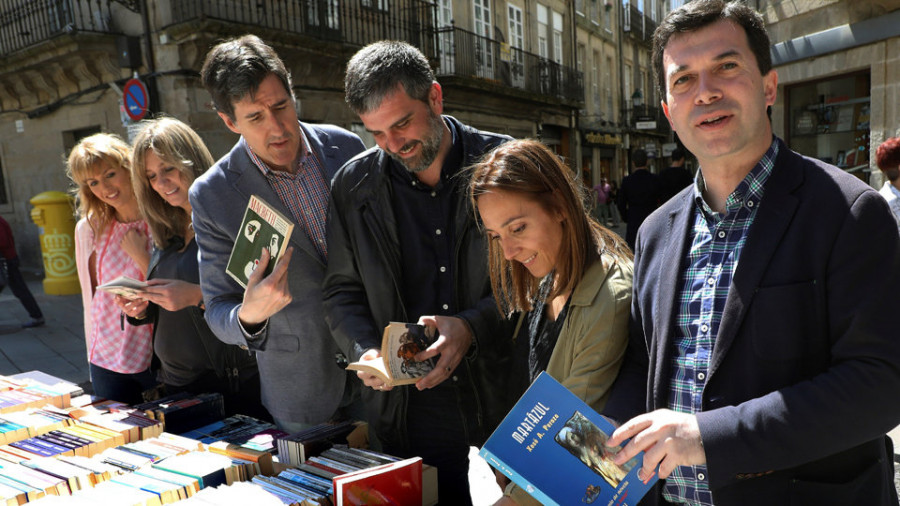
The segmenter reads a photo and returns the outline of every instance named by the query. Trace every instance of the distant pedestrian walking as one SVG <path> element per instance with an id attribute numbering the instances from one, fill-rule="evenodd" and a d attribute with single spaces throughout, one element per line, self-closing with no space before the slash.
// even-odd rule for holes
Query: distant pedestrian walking
<path id="1" fill-rule="evenodd" d="M 661 195 L 658 177 L 647 169 L 648 156 L 644 149 L 636 149 L 632 154 L 632 162 L 634 169 L 632 173 L 624 178 L 618 194 L 617 203 L 622 219 L 627 222 L 626 235 L 625 239 L 631 249 L 634 250 L 637 231 L 643 222 L 660 204 Z"/>
<path id="2" fill-rule="evenodd" d="M 0 217 L 0 254 L 6 263 L 6 281 L 9 285 L 12 292 L 20 301 L 28 313 L 31 319 L 22 325 L 23 329 L 43 325 L 45 321 L 42 313 L 19 270 L 19 259 L 15 247 L 14 240 L 10 226 L 4 218 Z M 4 287 L 1 278 L 0 280 L 0 292 Z"/>
<path id="3" fill-rule="evenodd" d="M 671 157 L 671 165 L 662 171 L 659 176 L 661 183 L 661 203 L 669 200 L 685 188 L 691 185 L 694 179 L 689 170 L 684 167 L 685 163 L 685 152 L 683 148 L 678 147 L 673 150 Z"/>
<path id="4" fill-rule="evenodd" d="M 595 216 L 603 226 L 613 226 L 613 218 L 611 210 L 611 201 L 610 194 L 612 188 L 605 176 L 598 184 L 594 186 L 595 201 L 594 212 Z"/>

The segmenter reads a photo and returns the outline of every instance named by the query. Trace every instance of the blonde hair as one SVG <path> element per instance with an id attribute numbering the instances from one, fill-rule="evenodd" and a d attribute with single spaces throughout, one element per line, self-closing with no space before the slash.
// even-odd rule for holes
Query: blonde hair
<path id="1" fill-rule="evenodd" d="M 186 124 L 174 118 L 164 117 L 148 121 L 136 137 L 133 145 L 132 164 L 136 174 L 132 179 L 133 188 L 142 215 L 150 227 L 154 243 L 158 249 L 164 249 L 175 236 L 182 237 L 191 221 L 191 215 L 182 208 L 172 206 L 152 188 L 146 174 L 147 153 L 151 151 L 165 163 L 174 167 L 179 171 L 180 177 L 189 184 L 214 164 L 214 160 L 205 144 L 198 134 Z"/>
<path id="2" fill-rule="evenodd" d="M 93 178 L 107 166 L 113 168 L 122 168 L 129 179 L 131 178 L 131 149 L 121 138 L 113 134 L 99 133 L 84 138 L 73 148 L 68 156 L 66 174 L 77 186 L 73 191 L 77 204 L 77 216 L 86 217 L 95 235 L 99 235 L 115 217 L 115 209 L 95 196 L 87 184 L 87 180 Z"/>
<path id="3" fill-rule="evenodd" d="M 571 292 L 594 260 L 605 254 L 619 260 L 630 260 L 633 256 L 626 243 L 617 235 L 604 227 L 590 215 L 587 204 L 589 197 L 586 189 L 555 153 L 538 141 L 525 139 L 507 142 L 486 155 L 482 161 L 472 167 L 468 192 L 473 208 L 477 211 L 477 198 L 485 193 L 500 191 L 521 195 L 539 204 L 548 212 L 558 212 L 564 217 L 562 241 L 555 271 L 557 276 L 555 285 L 547 296 L 548 300 L 558 295 Z M 492 289 L 499 308 L 505 314 L 509 315 L 516 311 L 530 311 L 537 297 L 540 279 L 535 278 L 521 263 L 508 261 L 497 241 L 488 241 L 488 262 Z"/>

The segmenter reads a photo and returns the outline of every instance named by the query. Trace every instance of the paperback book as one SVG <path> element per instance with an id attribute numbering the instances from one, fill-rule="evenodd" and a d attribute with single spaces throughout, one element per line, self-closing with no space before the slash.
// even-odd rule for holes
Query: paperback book
<path id="1" fill-rule="evenodd" d="M 140 291 L 144 289 L 148 286 L 146 282 L 137 280 L 127 276 L 119 276 L 113 280 L 98 286 L 97 288 L 104 291 L 130 299 L 140 298 Z"/>
<path id="2" fill-rule="evenodd" d="M 266 268 L 265 275 L 270 274 L 278 261 L 286 250 L 294 225 L 292 221 L 276 210 L 256 195 L 252 195 L 245 212 L 238 235 L 235 239 L 234 245 L 226 267 L 226 273 L 238 282 L 242 287 L 246 288 L 249 277 L 257 267 L 261 255 L 264 248 L 268 249 L 270 256 L 269 262 Z"/>
<path id="3" fill-rule="evenodd" d="M 374 359 L 354 362 L 348 365 L 347 369 L 365 372 L 376 376 L 389 386 L 412 384 L 432 371 L 436 362 L 436 357 L 422 361 L 415 361 L 415 355 L 429 347 L 437 338 L 437 330 L 419 324 L 392 322 L 384 328 L 381 351 L 382 357 Z"/>
<path id="4" fill-rule="evenodd" d="M 545 505 L 592 504 L 607 506 L 634 506 L 659 479 L 655 474 L 646 484 L 637 477 L 643 458 L 643 451 L 620 467 L 612 463 L 621 446 L 610 448 L 604 444 L 615 429 L 610 422 L 598 414 L 544 371 L 533 383 L 482 447 L 480 454 L 487 462 Z"/>

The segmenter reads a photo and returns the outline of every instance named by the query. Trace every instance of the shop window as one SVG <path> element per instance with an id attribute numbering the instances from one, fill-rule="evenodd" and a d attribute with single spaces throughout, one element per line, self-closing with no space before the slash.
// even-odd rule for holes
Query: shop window
<path id="1" fill-rule="evenodd" d="M 786 88 L 787 104 L 789 110 L 786 141 L 790 148 L 800 153 L 838 166 L 866 180 L 869 166 L 870 96 L 870 74 L 865 72 L 791 86 Z"/>

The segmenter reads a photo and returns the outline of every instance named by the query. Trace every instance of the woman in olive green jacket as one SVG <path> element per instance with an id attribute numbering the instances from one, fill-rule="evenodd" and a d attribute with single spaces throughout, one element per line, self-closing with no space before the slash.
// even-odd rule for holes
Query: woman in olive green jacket
<path id="1" fill-rule="evenodd" d="M 492 288 L 501 311 L 519 321 L 514 335 L 516 359 L 511 382 L 520 394 L 544 370 L 597 411 L 601 410 L 624 357 L 627 339 L 632 280 L 632 254 L 622 239 L 598 223 L 588 212 L 586 191 L 557 156 L 542 144 L 532 140 L 518 140 L 501 145 L 473 168 L 469 186 L 470 197 L 490 240 L 488 253 Z M 527 504 L 537 502 L 498 473 L 498 483 L 505 487 L 504 495 L 497 504 Z"/>

